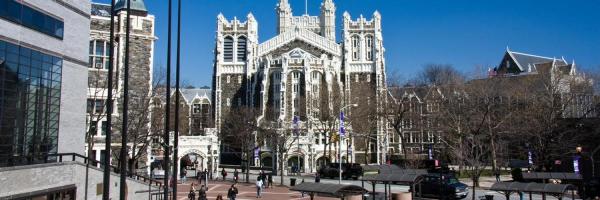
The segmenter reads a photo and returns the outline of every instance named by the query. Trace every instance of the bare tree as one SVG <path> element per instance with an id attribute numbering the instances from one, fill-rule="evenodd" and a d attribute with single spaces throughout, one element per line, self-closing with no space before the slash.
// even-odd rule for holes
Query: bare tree
<path id="1" fill-rule="evenodd" d="M 423 71 L 418 74 L 417 79 L 413 81 L 419 85 L 442 85 L 455 84 L 462 83 L 466 78 L 450 64 L 428 64 L 424 66 Z"/>
<path id="2" fill-rule="evenodd" d="M 263 121 L 259 127 L 260 133 L 257 137 L 257 140 L 266 142 L 271 148 L 273 150 L 278 162 L 280 178 L 280 184 L 283 185 L 284 181 L 284 171 L 285 155 L 289 153 L 290 149 L 292 149 L 293 145 L 297 140 L 298 137 L 294 136 L 293 131 L 290 127 L 291 127 L 291 123 L 284 123 L 280 121 L 276 122 L 269 121 L 271 122 Z"/>
<path id="3" fill-rule="evenodd" d="M 322 77 L 319 84 L 318 93 L 317 102 L 312 106 L 317 106 L 318 108 L 316 116 L 310 117 L 313 125 L 317 128 L 316 134 L 320 135 L 325 137 L 324 150 L 324 157 L 329 160 L 325 162 L 330 162 L 332 157 L 331 148 L 331 144 L 335 143 L 334 136 L 337 131 L 337 113 L 339 113 L 340 104 L 342 100 L 338 88 L 337 84 L 332 84 L 333 87 L 329 88 L 325 79 L 325 77 Z M 330 89 L 332 92 L 330 96 Z"/>
<path id="4" fill-rule="evenodd" d="M 134 172 L 138 169 L 144 169 L 150 166 L 140 165 L 145 164 L 144 160 L 147 156 L 147 151 L 149 147 L 151 149 L 152 139 L 159 135 L 163 123 L 157 123 L 158 118 L 152 117 L 153 113 L 150 111 L 160 111 L 153 106 L 158 105 L 153 101 L 157 100 L 162 93 L 162 86 L 166 77 L 163 70 L 157 70 L 155 73 L 150 86 L 151 90 L 136 90 L 129 103 L 128 120 L 127 136 L 128 142 L 127 146 L 129 154 L 127 162 L 128 166 L 130 172 Z M 119 117 L 113 124 L 113 130 L 121 130 L 122 122 L 123 118 Z M 113 150 L 113 158 L 120 162 L 120 146 L 118 150 Z M 152 128 L 154 122 L 157 127 Z M 157 115 L 161 115 L 162 112 L 157 112 Z M 116 138 L 120 140 L 120 136 Z"/>
<path id="5" fill-rule="evenodd" d="M 438 120 L 443 123 L 442 126 L 446 129 L 443 141 L 451 154 L 453 155 L 454 161 L 460 166 L 469 166 L 468 174 L 473 181 L 473 194 L 475 193 L 475 189 L 478 185 L 478 181 L 483 168 L 488 162 L 487 158 L 489 157 L 490 151 L 488 147 L 489 139 L 489 135 L 485 133 L 487 114 L 480 109 L 482 99 L 468 93 L 469 89 L 462 84 L 461 87 L 449 88 L 449 94 L 441 107 L 443 119 Z M 476 196 L 472 195 L 474 200 Z"/>
<path id="6" fill-rule="evenodd" d="M 249 161 L 256 143 L 255 140 L 256 132 L 258 129 L 258 123 L 257 118 L 260 113 L 260 111 L 252 107 L 241 106 L 239 107 L 232 108 L 226 117 L 221 126 L 222 131 L 220 137 L 221 141 L 225 141 L 241 153 L 241 159 L 246 161 L 245 163 L 246 169 L 249 169 Z M 249 170 L 246 170 L 246 182 L 249 182 Z"/>
<path id="7" fill-rule="evenodd" d="M 573 123 L 577 124 L 585 118 L 577 114 L 579 105 L 578 98 L 586 96 L 582 93 L 589 89 L 589 82 L 579 76 L 566 73 L 559 68 L 548 66 L 544 66 L 538 75 L 526 77 L 522 80 L 524 84 L 529 86 L 526 91 L 528 94 L 525 108 L 522 113 L 520 123 L 517 127 L 522 127 L 521 132 L 525 134 L 527 141 L 530 141 L 529 146 L 533 149 L 535 163 L 538 169 L 543 169 L 549 167 L 549 161 L 560 157 L 565 152 L 570 152 L 575 146 L 579 135 L 575 133 L 576 129 L 571 128 L 565 123 Z M 573 119 L 570 122 L 567 118 Z"/>

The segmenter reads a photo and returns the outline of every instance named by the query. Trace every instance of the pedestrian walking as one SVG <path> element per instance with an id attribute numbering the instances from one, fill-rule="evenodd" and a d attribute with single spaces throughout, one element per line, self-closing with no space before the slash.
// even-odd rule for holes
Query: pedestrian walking
<path id="1" fill-rule="evenodd" d="M 225 169 L 226 168 L 222 168 L 222 170 L 221 174 L 223 177 L 223 181 L 227 180 L 226 179 L 227 173 Z"/>
<path id="2" fill-rule="evenodd" d="M 185 183 L 186 182 L 187 174 L 187 170 L 184 168 L 182 168 L 181 171 L 181 177 L 182 183 Z"/>
<path id="3" fill-rule="evenodd" d="M 266 174 L 265 172 L 261 170 L 260 177 L 263 184 L 262 183 L 263 188 L 267 187 L 265 186 L 266 180 Z"/>
<path id="4" fill-rule="evenodd" d="M 201 186 L 202 184 L 202 182 L 205 181 L 205 175 L 203 171 L 201 171 L 200 170 L 199 175 L 198 181 Z M 203 184 L 207 184 L 206 182 Z"/>
<path id="5" fill-rule="evenodd" d="M 212 173 L 208 173 L 210 172 L 206 169 L 204 169 L 204 174 L 203 172 L 205 184 L 208 185 L 208 184 L 209 174 L 210 176 L 211 181 L 212 179 Z"/>
<path id="6" fill-rule="evenodd" d="M 256 198 L 260 198 L 262 197 L 261 194 L 262 189 L 263 185 L 263 182 L 260 177 L 258 177 L 256 182 L 257 194 Z"/>
<path id="7" fill-rule="evenodd" d="M 319 183 L 320 181 L 320 174 L 318 173 L 316 173 L 315 178 L 315 183 Z"/>
<path id="8" fill-rule="evenodd" d="M 191 200 L 195 200 L 195 191 L 192 189 L 191 188 L 188 195 L 188 199 Z"/>
<path id="9" fill-rule="evenodd" d="M 496 177 L 496 181 L 498 182 L 502 181 L 500 179 L 500 172 L 497 168 L 494 173 L 495 177 Z"/>
<path id="10" fill-rule="evenodd" d="M 199 196 L 198 195 L 198 200 L 207 200 L 207 198 L 206 189 L 204 185 L 202 185 L 200 189 L 198 194 Z"/>
<path id="11" fill-rule="evenodd" d="M 238 177 L 239 174 L 236 168 L 234 171 L 233 177 L 234 175 L 234 182 L 237 183 L 238 181 L 239 175 Z"/>
<path id="12" fill-rule="evenodd" d="M 268 186 L 269 188 L 273 188 L 273 177 L 271 172 L 268 176 Z"/>
<path id="13" fill-rule="evenodd" d="M 228 196 L 229 200 L 235 200 L 238 193 L 238 189 L 235 186 L 235 184 L 232 184 L 228 191 L 227 198 Z"/>

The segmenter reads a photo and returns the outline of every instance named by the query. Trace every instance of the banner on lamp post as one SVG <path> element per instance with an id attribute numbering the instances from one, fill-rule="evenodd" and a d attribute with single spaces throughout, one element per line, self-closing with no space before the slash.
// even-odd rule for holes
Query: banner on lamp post
<path id="1" fill-rule="evenodd" d="M 295 136 L 299 136 L 298 129 L 298 116 L 294 116 L 293 121 L 294 134 Z"/>
<path id="2" fill-rule="evenodd" d="M 344 120 L 344 113 L 342 110 L 340 113 L 340 128 L 339 133 L 340 137 L 344 137 L 345 135 Z"/>
<path id="3" fill-rule="evenodd" d="M 528 163 L 531 167 L 533 165 L 533 161 L 532 154 L 531 150 L 528 150 Z"/>
<path id="4" fill-rule="evenodd" d="M 433 155 L 432 146 L 430 143 L 428 150 L 428 156 L 429 160 L 432 160 L 433 159 Z"/>
<path id="5" fill-rule="evenodd" d="M 581 157 L 582 156 L 574 156 L 573 161 L 574 173 L 576 174 L 580 174 L 579 162 Z"/>

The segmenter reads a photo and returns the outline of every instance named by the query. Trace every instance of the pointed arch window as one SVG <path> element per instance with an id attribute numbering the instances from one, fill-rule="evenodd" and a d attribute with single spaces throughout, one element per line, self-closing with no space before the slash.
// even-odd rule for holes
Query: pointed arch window
<path id="1" fill-rule="evenodd" d="M 233 38 L 229 36 L 226 36 L 224 40 L 224 61 L 227 62 L 232 62 L 233 60 Z"/>
<path id="2" fill-rule="evenodd" d="M 370 35 L 366 37 L 366 56 L 368 61 L 372 61 L 373 59 L 373 36 Z"/>
<path id="3" fill-rule="evenodd" d="M 237 45 L 237 60 L 238 62 L 242 62 L 246 61 L 247 55 L 247 39 L 243 36 L 242 36 L 238 38 Z"/>
<path id="4" fill-rule="evenodd" d="M 360 40 L 359 36 L 355 35 L 351 37 L 352 47 L 352 60 L 356 61 L 359 60 L 359 56 L 360 50 L 359 52 L 360 46 Z"/>

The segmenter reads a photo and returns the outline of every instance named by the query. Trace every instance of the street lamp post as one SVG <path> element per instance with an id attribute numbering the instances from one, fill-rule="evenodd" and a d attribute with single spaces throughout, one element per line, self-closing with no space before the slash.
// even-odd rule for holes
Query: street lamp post
<path id="1" fill-rule="evenodd" d="M 342 143 L 341 142 L 344 136 L 345 136 L 344 121 L 344 114 L 343 110 L 349 106 L 356 107 L 359 105 L 355 104 L 351 104 L 345 106 L 340 109 L 340 114 L 339 118 L 340 122 L 340 129 L 338 143 L 339 143 L 338 148 L 338 155 L 339 169 L 338 167 L 339 175 L 339 184 L 341 184 L 342 178 L 342 165 L 341 154 L 342 146 L 341 148 Z"/>
<path id="2" fill-rule="evenodd" d="M 300 175 L 300 144 L 298 128 L 298 116 L 294 116 L 293 120 L 294 126 L 294 132 L 296 136 L 297 144 L 297 174 Z"/>

